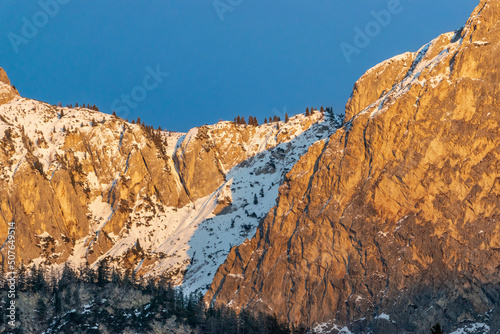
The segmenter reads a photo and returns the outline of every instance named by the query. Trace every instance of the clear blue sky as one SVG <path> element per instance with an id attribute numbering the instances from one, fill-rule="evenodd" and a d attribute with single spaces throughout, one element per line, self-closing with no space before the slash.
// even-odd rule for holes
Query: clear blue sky
<path id="1" fill-rule="evenodd" d="M 390 22 L 377 32 L 371 12 L 387 9 L 392 0 L 351 0 L 345 1 L 323 0 L 206 0 L 202 1 L 168 0 L 114 0 L 92 1 L 60 0 L 59 9 L 49 7 L 47 15 L 38 1 L 3 0 L 0 5 L 0 64 L 23 96 L 53 103 L 95 103 L 102 111 L 111 113 L 113 107 L 120 109 L 119 115 L 132 119 L 140 116 L 147 124 L 184 132 L 192 127 L 216 122 L 220 119 L 231 120 L 237 115 L 255 115 L 261 123 L 263 118 L 285 110 L 291 115 L 304 111 L 307 106 L 333 106 L 336 112 L 342 113 L 355 81 L 369 68 L 385 59 L 407 51 L 414 51 L 440 34 L 463 26 L 478 0 L 401 0 L 401 10 L 391 15 Z M 359 48 L 348 64 L 340 48 L 342 42 L 354 46 L 355 28 L 365 29 L 368 24 L 373 30 L 369 45 Z M 170 75 L 155 80 L 148 76 L 148 69 L 154 71 L 157 67 Z M 133 93 L 136 98 L 124 103 L 123 96 Z M 30 32 L 31 23 L 38 30 Z M 57 0 L 41 0 L 49 4 Z"/>

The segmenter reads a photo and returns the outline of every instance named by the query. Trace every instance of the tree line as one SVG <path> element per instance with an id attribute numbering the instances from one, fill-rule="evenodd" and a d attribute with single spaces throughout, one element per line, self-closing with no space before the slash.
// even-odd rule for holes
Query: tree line
<path id="1" fill-rule="evenodd" d="M 248 116 L 248 124 L 246 121 L 244 116 L 239 116 L 234 118 L 233 123 L 239 125 L 246 125 L 259 126 L 259 122 L 255 116 Z M 274 123 L 281 122 L 281 118 L 276 115 L 264 119 L 263 124 Z M 313 115 L 315 111 L 318 111 L 318 109 L 314 107 L 307 107 L 305 111 L 305 116 L 309 117 Z M 321 106 L 319 111 L 322 113 L 333 113 L 333 107 L 327 107 L 326 109 L 322 106 Z M 289 117 L 287 113 L 285 113 L 284 123 L 289 123 Z"/>
<path id="2" fill-rule="evenodd" d="M 121 333 L 132 330 L 141 333 L 153 332 L 154 328 L 174 319 L 177 324 L 185 326 L 201 334 L 230 333 L 244 334 L 249 333 L 267 334 L 306 333 L 306 328 L 290 328 L 273 316 L 262 314 L 254 314 L 245 310 L 237 314 L 232 309 L 225 307 L 206 306 L 201 294 L 192 293 L 187 296 L 181 288 L 174 288 L 168 278 L 162 277 L 146 278 L 137 276 L 133 269 L 121 273 L 110 267 L 106 261 L 102 261 L 94 268 L 85 265 L 75 270 L 66 264 L 60 272 L 35 266 L 27 268 L 23 265 L 18 268 L 17 283 L 18 294 L 32 299 L 33 309 L 17 309 L 20 316 L 20 326 L 15 329 L 14 333 L 31 333 L 29 326 L 30 320 L 40 332 L 51 333 L 101 333 L 100 329 L 95 325 L 104 326 L 109 333 Z M 113 299 L 122 296 L 140 295 L 145 300 L 143 305 L 131 307 Z M 2 265 L 0 272 L 1 300 L 7 301 L 5 273 Z M 0 326 L 7 323 L 5 308 L 6 303 L 0 303 Z"/>
<path id="3" fill-rule="evenodd" d="M 90 105 L 88 102 L 87 104 L 83 103 L 84 104 L 80 105 L 77 103 L 76 102 L 74 108 L 77 108 L 82 107 L 80 108 L 85 108 L 96 111 L 100 111 L 98 107 L 94 104 L 95 105 Z M 73 104 L 67 104 L 66 107 L 69 108 L 73 108 Z M 58 107 L 62 107 L 62 103 L 60 101 L 58 104 Z"/>

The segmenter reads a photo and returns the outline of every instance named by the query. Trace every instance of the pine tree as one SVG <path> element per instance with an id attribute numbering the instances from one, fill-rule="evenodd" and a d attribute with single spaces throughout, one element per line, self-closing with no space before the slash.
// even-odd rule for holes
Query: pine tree
<path id="1" fill-rule="evenodd" d="M 309 109 L 307 106 L 305 116 L 310 116 Z"/>
<path id="2" fill-rule="evenodd" d="M 104 259 L 99 262 L 97 270 L 97 284 L 99 287 L 103 287 L 106 282 L 107 284 L 108 280 L 108 273 L 109 275 L 107 261 L 108 260 Z"/>
<path id="3" fill-rule="evenodd" d="M 117 117 L 116 113 L 113 109 L 113 111 L 112 115 L 116 117 Z"/>
<path id="4" fill-rule="evenodd" d="M 324 110 L 323 106 L 321 106 L 320 111 L 322 113 L 324 113 L 325 110 Z"/>
<path id="5" fill-rule="evenodd" d="M 289 121 L 289 117 L 287 113 L 285 113 L 285 123 L 288 123 Z"/>
<path id="6" fill-rule="evenodd" d="M 266 117 L 264 120 L 264 124 L 267 124 L 268 122 Z"/>
<path id="7" fill-rule="evenodd" d="M 245 119 L 244 115 L 241 119 L 241 123 L 242 125 L 246 125 L 247 124 L 245 120 Z"/>
<path id="8" fill-rule="evenodd" d="M 40 296 L 37 302 L 36 307 L 37 316 L 39 321 L 42 322 L 44 321 L 47 313 L 47 307 L 45 303 L 42 298 Z"/>
<path id="9" fill-rule="evenodd" d="M 21 261 L 21 265 L 20 265 L 18 270 L 17 277 L 18 286 L 19 290 L 23 291 L 25 289 L 26 285 L 26 268 L 24 265 L 23 261 Z"/>
<path id="10" fill-rule="evenodd" d="M 58 291 L 55 291 L 54 294 L 54 310 L 55 314 L 57 314 L 61 313 L 62 309 L 62 302 L 60 294 Z"/>
<path id="11" fill-rule="evenodd" d="M 78 103 L 75 103 L 75 108 L 78 108 L 79 107 Z"/>
<path id="12" fill-rule="evenodd" d="M 254 194 L 254 198 L 253 203 L 254 205 L 258 204 L 258 201 L 257 196 L 258 195 Z"/>

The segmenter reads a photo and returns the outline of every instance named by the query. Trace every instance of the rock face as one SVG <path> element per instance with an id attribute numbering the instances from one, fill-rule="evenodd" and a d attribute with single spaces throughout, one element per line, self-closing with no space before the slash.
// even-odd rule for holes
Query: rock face
<path id="1" fill-rule="evenodd" d="M 219 265 L 223 262 L 231 246 L 243 242 L 246 235 L 254 233 L 259 221 L 273 205 L 287 167 L 293 165 L 315 140 L 328 137 L 334 130 L 324 113 L 316 112 L 311 116 L 297 115 L 288 122 L 265 124 L 258 127 L 224 122 L 194 129 L 187 134 L 160 131 L 127 122 L 116 117 L 84 108 L 64 108 L 20 97 L 10 83 L 2 69 L 0 75 L 0 239 L 6 240 L 9 223 L 15 222 L 18 263 L 47 265 L 57 267 L 67 262 L 76 267 L 87 264 L 93 266 L 102 259 L 121 270 L 135 270 L 138 275 L 164 275 L 181 285 L 187 268 L 193 289 L 206 289 Z M 245 207 L 257 200 L 260 204 L 250 209 Z M 7 247 L 0 247 L 3 257 L 7 256 Z M 260 173 L 259 178 L 249 174 Z"/>
<path id="2" fill-rule="evenodd" d="M 144 128 L 128 124 L 115 117 L 84 109 L 61 108 L 22 98 L 17 98 L 2 107 L 0 131 L 3 135 L 0 156 L 0 176 L 2 204 L 0 208 L 0 235 L 5 236 L 7 232 L 7 223 L 14 221 L 17 227 L 17 243 L 19 259 L 28 263 L 36 258 L 46 264 L 63 262 L 72 257 L 79 257 L 89 264 L 111 249 L 121 235 L 128 234 L 135 212 L 146 206 L 151 211 L 159 210 L 165 206 L 174 207 L 185 205 L 189 200 L 175 171 L 173 160 L 163 152 L 164 148 L 158 147 Z M 160 183 L 165 187 L 157 187 Z"/>
<path id="3" fill-rule="evenodd" d="M 274 126 L 264 126 L 258 127 L 237 125 L 230 122 L 223 122 L 213 126 L 204 126 L 193 129 L 188 133 L 175 154 L 175 158 L 179 169 L 179 173 L 186 187 L 187 191 L 193 200 L 199 199 L 212 193 L 224 182 L 226 173 L 233 167 L 256 154 L 290 140 L 309 128 L 318 121 L 319 112 L 309 118 L 306 118 L 295 127 L 282 129 Z"/>
<path id="4" fill-rule="evenodd" d="M 0 68 L 0 82 L 1 82 L 5 84 L 10 85 L 10 80 L 9 80 L 7 75 L 4 69 L 2 68 Z"/>
<path id="5" fill-rule="evenodd" d="M 385 62 L 368 71 L 356 84 L 346 108 L 346 124 L 325 142 L 315 143 L 286 176 L 286 180 L 280 188 L 277 204 L 259 226 L 255 237 L 232 249 L 224 265 L 219 268 L 206 299 L 217 304 L 270 313 L 295 325 L 303 324 L 318 329 L 338 329 L 346 324 L 353 333 L 396 333 L 405 332 L 428 333 L 431 326 L 439 321 L 446 332 L 470 321 L 492 322 L 499 328 L 498 312 L 490 310 L 500 303 L 500 139 L 498 132 L 500 124 L 500 0 L 482 0 L 463 29 L 439 37 L 415 53 L 408 53 Z"/>
<path id="6" fill-rule="evenodd" d="M 15 98 L 15 97 L 19 95 L 16 89 L 12 86 L 11 87 L 10 81 L 6 73 L 3 69 L 4 68 L 0 68 L 0 105 L 8 102 Z"/>

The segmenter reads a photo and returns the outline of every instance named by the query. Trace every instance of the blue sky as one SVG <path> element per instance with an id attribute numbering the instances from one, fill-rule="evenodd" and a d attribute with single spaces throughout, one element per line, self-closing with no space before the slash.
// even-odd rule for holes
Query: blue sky
<path id="1" fill-rule="evenodd" d="M 271 115 L 287 112 L 291 115 L 304 111 L 306 107 L 333 106 L 336 112 L 342 113 L 355 81 L 369 68 L 385 59 L 407 51 L 414 51 L 440 34 L 462 27 L 479 1 L 451 0 L 399 0 L 357 0 L 342 1 L 324 0 L 208 0 L 202 1 L 156 0 L 143 1 L 119 0 L 90 1 L 60 0 L 24 1 L 6 0 L 0 4 L 0 66 L 6 70 L 12 82 L 23 96 L 52 103 L 94 103 L 105 113 L 119 108 L 118 115 L 130 120 L 139 117 L 148 124 L 178 131 L 186 131 L 190 128 L 223 120 L 231 120 L 236 116 L 256 115 L 260 122 Z M 339 45 L 349 45 L 357 48 L 348 61 Z M 355 43 L 356 28 L 369 34 L 363 44 Z M 377 22 L 372 13 L 390 13 Z"/>

